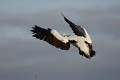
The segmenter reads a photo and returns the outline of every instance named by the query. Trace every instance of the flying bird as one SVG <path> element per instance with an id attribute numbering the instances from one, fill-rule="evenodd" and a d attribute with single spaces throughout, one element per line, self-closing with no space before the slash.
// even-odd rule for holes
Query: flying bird
<path id="1" fill-rule="evenodd" d="M 77 49 L 78 47 L 79 53 L 80 55 L 85 56 L 85 57 L 90 59 L 92 57 L 95 55 L 95 51 L 93 49 L 92 45 L 92 41 L 88 33 L 85 28 L 80 27 L 82 26 L 77 25 L 69 20 L 62 14 L 62 15 L 64 19 L 69 25 L 73 31 L 75 35 L 69 35 L 61 34 L 56 30 L 49 28 L 46 29 L 38 26 L 36 24 L 33 28 L 32 26 L 33 29 L 31 30 L 33 33 L 33 37 L 37 37 L 35 38 L 45 41 L 50 44 L 56 47 L 57 48 L 59 48 L 63 50 L 69 50 L 70 46 L 70 44 L 74 45 Z"/>

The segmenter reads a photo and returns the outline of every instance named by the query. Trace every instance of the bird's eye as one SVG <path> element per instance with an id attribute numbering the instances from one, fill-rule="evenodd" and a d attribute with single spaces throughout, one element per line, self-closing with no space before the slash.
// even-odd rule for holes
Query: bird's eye
<path id="1" fill-rule="evenodd" d="M 88 47 L 89 49 L 90 45 L 89 43 L 85 41 L 87 47 Z"/>
<path id="2" fill-rule="evenodd" d="M 86 45 L 89 49 L 89 45 L 87 44 Z"/>

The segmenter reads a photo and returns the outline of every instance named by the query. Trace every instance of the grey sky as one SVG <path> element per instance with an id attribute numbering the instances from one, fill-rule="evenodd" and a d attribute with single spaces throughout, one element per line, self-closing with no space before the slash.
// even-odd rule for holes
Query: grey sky
<path id="1" fill-rule="evenodd" d="M 120 48 L 120 25 L 120 0 L 0 0 L 0 80 L 35 80 L 34 74 L 36 74 L 39 80 L 88 80 L 86 79 L 93 80 L 120 80 Z M 61 12 L 69 19 L 77 24 L 81 25 L 81 26 L 86 28 L 90 34 L 93 41 L 93 46 L 96 52 L 96 56 L 89 60 L 79 55 L 78 50 L 74 47 L 72 45 L 69 51 L 64 51 L 55 48 L 47 43 L 38 40 L 32 37 L 30 30 L 32 26 L 36 24 L 42 27 L 48 27 L 53 28 L 57 30 L 61 33 L 64 32 L 69 34 L 73 34 L 72 31 L 63 19 L 60 13 Z"/>

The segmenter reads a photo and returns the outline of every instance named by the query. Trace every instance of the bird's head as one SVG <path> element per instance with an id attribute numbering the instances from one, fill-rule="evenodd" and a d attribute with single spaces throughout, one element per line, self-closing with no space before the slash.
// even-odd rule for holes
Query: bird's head
<path id="1" fill-rule="evenodd" d="M 85 39 L 84 37 L 85 43 L 86 45 L 89 50 L 90 56 L 91 57 L 95 55 L 95 51 L 93 50 L 93 46 L 92 41 L 88 33 L 85 28 L 83 28 L 85 32 L 86 36 Z"/>

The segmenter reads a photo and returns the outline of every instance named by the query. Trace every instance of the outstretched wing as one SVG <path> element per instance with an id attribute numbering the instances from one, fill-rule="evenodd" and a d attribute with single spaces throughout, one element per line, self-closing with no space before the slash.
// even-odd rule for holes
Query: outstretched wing
<path id="1" fill-rule="evenodd" d="M 84 29 L 80 26 L 77 25 L 69 20 L 61 13 L 64 18 L 64 19 L 69 25 L 72 29 L 75 34 L 75 35 L 80 36 L 84 36 L 85 38 L 86 35 Z"/>
<path id="2" fill-rule="evenodd" d="M 37 26 L 36 24 L 33 28 L 33 30 L 31 30 L 33 33 L 33 37 L 36 37 L 38 39 L 43 40 L 56 47 L 57 48 L 59 48 L 63 50 L 68 50 L 70 48 L 70 44 L 68 39 L 66 39 L 68 38 L 61 35 L 55 30 L 49 29 L 50 28 L 46 29 L 42 28 Z"/>

